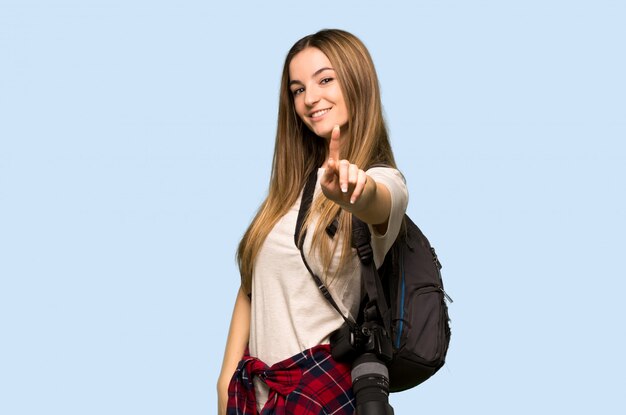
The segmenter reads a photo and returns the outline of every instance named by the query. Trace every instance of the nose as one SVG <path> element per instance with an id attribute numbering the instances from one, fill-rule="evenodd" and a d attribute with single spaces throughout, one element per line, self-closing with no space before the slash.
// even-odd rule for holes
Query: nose
<path id="1" fill-rule="evenodd" d="M 305 95 L 304 100 L 305 104 L 310 107 L 315 105 L 320 99 L 319 94 L 319 92 L 315 86 L 311 86 L 311 87 L 306 88 L 304 92 Z"/>

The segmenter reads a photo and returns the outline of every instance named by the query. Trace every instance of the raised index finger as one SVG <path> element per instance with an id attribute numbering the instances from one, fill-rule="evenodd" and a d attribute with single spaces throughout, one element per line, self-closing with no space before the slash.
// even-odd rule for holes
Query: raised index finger
<path id="1" fill-rule="evenodd" d="M 340 129 L 339 125 L 335 125 L 331 133 L 331 136 L 329 144 L 329 159 L 333 159 L 336 161 L 340 161 Z"/>

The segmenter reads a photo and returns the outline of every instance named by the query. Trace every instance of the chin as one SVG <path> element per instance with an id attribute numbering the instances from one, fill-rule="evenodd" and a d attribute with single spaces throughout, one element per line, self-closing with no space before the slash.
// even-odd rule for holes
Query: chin
<path id="1" fill-rule="evenodd" d="M 321 137 L 326 138 L 330 138 L 334 127 L 334 125 L 328 128 L 320 128 L 316 129 L 316 134 Z"/>

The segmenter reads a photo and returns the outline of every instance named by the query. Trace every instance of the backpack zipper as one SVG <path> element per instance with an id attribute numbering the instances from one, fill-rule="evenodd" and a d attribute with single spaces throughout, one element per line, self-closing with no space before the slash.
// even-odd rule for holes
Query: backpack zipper
<path id="1" fill-rule="evenodd" d="M 430 250 L 432 254 L 434 263 L 435 263 L 435 267 L 437 271 L 440 283 L 441 281 L 442 283 L 442 277 L 440 269 L 442 268 L 441 262 L 439 260 L 435 250 L 432 246 Z M 442 285 L 440 285 L 439 288 L 442 292 L 445 298 L 450 304 L 453 303 L 453 299 L 446 293 Z"/>

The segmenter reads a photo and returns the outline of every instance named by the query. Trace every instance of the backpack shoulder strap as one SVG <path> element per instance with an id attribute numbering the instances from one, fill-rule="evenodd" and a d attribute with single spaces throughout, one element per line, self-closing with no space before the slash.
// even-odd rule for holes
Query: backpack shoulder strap
<path id="1" fill-rule="evenodd" d="M 375 304 L 378 309 L 379 317 L 381 318 L 386 329 L 390 331 L 391 325 L 391 314 L 384 295 L 384 291 L 373 257 L 373 250 L 371 246 L 371 235 L 368 225 L 353 215 L 352 218 L 352 245 L 356 248 L 361 264 L 363 284 L 367 294 L 370 303 Z"/>

